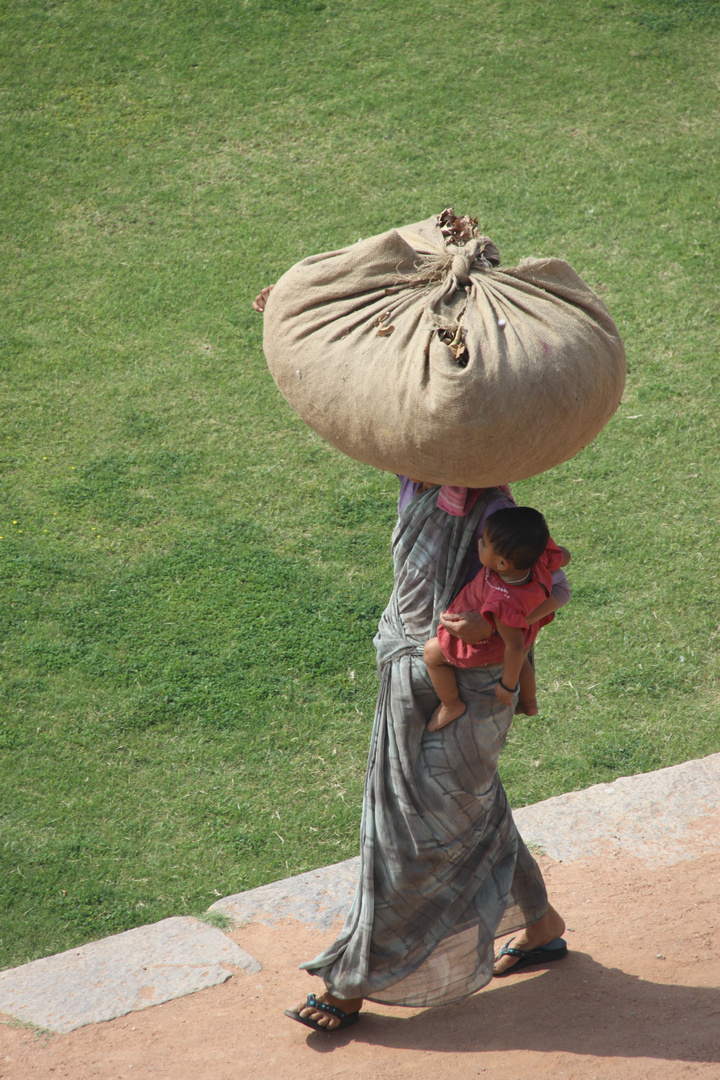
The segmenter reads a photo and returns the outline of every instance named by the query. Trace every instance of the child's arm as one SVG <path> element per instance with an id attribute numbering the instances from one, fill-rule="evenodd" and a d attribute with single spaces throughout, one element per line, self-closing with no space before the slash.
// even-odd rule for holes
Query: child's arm
<path id="1" fill-rule="evenodd" d="M 553 613 L 566 603 L 570 595 L 566 577 L 561 575 L 565 588 L 564 592 L 560 599 L 553 592 L 535 609 L 526 616 L 526 622 L 530 625 Z M 567 566 L 570 561 L 571 557 L 569 550 L 564 547 L 557 545 L 562 553 L 562 558 L 561 567 Z M 555 582 L 552 589 L 555 590 Z"/>
<path id="2" fill-rule="evenodd" d="M 534 623 L 557 610 L 560 605 L 556 597 L 551 593 L 537 608 L 524 617 L 529 625 Z"/>
<path id="3" fill-rule="evenodd" d="M 524 637 L 522 629 L 508 626 L 496 619 L 496 627 L 505 645 L 504 661 L 501 682 L 497 683 L 495 689 L 496 698 L 506 705 L 511 705 L 524 659 Z"/>

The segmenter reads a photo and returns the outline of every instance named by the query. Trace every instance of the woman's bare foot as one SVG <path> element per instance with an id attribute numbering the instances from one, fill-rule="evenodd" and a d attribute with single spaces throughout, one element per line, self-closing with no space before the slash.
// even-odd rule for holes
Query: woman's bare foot
<path id="1" fill-rule="evenodd" d="M 539 710 L 536 696 L 517 703 L 515 710 L 515 715 L 522 714 L 532 716 L 537 715 Z"/>
<path id="2" fill-rule="evenodd" d="M 328 1031 L 333 1030 L 340 1025 L 340 1018 L 328 1013 L 309 1006 L 305 1000 L 291 1007 L 290 1011 L 299 1015 L 317 1022 L 318 1026 L 326 1028 Z M 317 1000 L 340 1009 L 347 1015 L 351 1014 L 359 1010 L 363 1003 L 363 999 L 338 999 L 327 991 L 315 996 Z"/>
<path id="3" fill-rule="evenodd" d="M 451 705 L 441 704 L 435 709 L 427 726 L 428 731 L 436 731 L 440 729 L 461 716 L 466 712 L 466 704 L 459 698 Z"/>
<path id="4" fill-rule="evenodd" d="M 565 922 L 556 910 L 550 904 L 544 917 L 527 927 L 518 931 L 512 939 L 512 948 L 526 951 L 548 945 L 564 933 L 566 926 Z M 493 971 L 496 976 L 511 968 L 517 963 L 519 958 L 511 955 L 505 955 L 496 960 Z"/>

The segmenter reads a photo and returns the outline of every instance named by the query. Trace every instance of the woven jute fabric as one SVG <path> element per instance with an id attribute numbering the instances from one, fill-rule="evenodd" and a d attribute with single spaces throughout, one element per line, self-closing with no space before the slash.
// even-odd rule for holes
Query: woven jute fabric
<path id="1" fill-rule="evenodd" d="M 382 469 L 436 483 L 472 487 L 488 486 L 528 478 L 571 458 L 598 434 L 618 407 L 626 379 L 623 343 L 606 307 L 567 262 L 559 259 L 526 259 L 514 268 L 500 268 L 496 245 L 478 233 L 466 243 L 448 243 L 438 216 L 358 242 L 346 248 L 305 258 L 284 274 L 269 297 L 265 313 L 264 348 L 270 370 L 287 403 L 321 436 L 349 456 Z"/>

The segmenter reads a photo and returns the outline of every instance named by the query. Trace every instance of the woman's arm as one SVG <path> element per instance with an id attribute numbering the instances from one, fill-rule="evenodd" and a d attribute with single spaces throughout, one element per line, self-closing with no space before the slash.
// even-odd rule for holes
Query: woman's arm
<path id="1" fill-rule="evenodd" d="M 467 611 L 469 612 L 455 613 L 445 612 L 440 615 L 440 623 L 450 634 L 471 645 L 488 638 L 493 635 L 493 626 L 477 611 Z"/>

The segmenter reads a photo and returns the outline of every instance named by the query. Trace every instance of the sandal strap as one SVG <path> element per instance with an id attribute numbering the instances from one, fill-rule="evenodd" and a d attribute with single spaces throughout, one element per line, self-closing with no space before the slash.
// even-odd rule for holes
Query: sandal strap
<path id="1" fill-rule="evenodd" d="M 527 950 L 520 949 L 511 947 L 511 942 L 514 938 L 510 938 L 506 944 L 502 948 L 498 954 L 498 959 L 503 956 L 509 955 L 521 959 L 525 958 L 528 954 Z"/>
<path id="2" fill-rule="evenodd" d="M 323 1012 L 329 1013 L 341 1019 L 345 1019 L 347 1015 L 343 1010 L 339 1008 L 318 1000 L 313 992 L 307 995 L 306 1004 L 307 1007 L 311 1007 Z"/>

